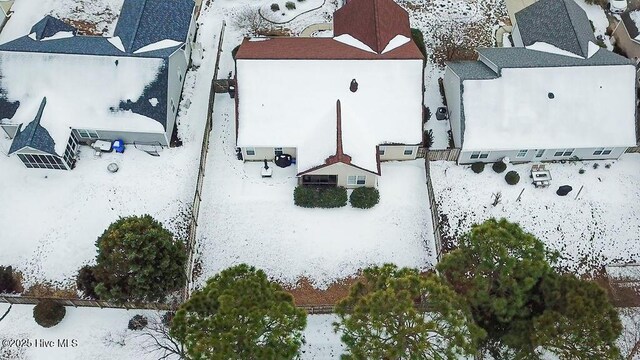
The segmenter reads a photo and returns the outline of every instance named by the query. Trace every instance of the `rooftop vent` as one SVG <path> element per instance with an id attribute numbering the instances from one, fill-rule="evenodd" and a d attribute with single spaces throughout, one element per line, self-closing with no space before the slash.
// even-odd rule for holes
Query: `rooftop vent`
<path id="1" fill-rule="evenodd" d="M 548 98 L 550 99 L 554 99 L 555 95 L 551 92 L 548 93 Z"/>
<path id="2" fill-rule="evenodd" d="M 358 84 L 356 80 L 354 79 L 353 78 L 350 84 L 350 91 L 355 93 L 358 89 Z"/>

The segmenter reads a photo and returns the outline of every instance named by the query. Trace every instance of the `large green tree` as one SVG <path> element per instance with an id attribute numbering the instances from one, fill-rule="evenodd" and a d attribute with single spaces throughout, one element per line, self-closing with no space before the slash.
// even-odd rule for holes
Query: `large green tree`
<path id="1" fill-rule="evenodd" d="M 619 320 L 605 293 L 596 284 L 578 279 L 571 275 L 560 275 L 550 266 L 559 255 L 547 251 L 542 242 L 518 226 L 505 220 L 490 219 L 482 224 L 473 226 L 471 230 L 460 239 L 458 248 L 444 256 L 437 268 L 453 290 L 464 298 L 470 306 L 474 321 L 488 333 L 481 347 L 497 358 L 521 359 L 538 358 L 540 350 L 549 351 L 563 358 L 572 359 L 614 359 L 617 352 L 614 342 L 621 330 Z"/>
<path id="2" fill-rule="evenodd" d="M 242 264 L 225 270 L 209 280 L 203 289 L 194 293 L 189 300 L 180 307 L 171 324 L 171 335 L 184 344 L 190 359 L 292 359 L 297 356 L 303 341 L 303 331 L 306 325 L 306 313 L 295 306 L 291 295 L 283 290 L 278 284 L 271 282 L 263 271 Z"/>
<path id="3" fill-rule="evenodd" d="M 185 247 L 183 243 L 174 239 L 172 234 L 149 215 L 133 216 L 122 218 L 112 224 L 108 228 L 98 239 L 96 243 L 98 250 L 97 263 L 91 270 L 95 283 L 95 292 L 100 299 L 111 300 L 120 302 L 131 301 L 163 301 L 167 294 L 184 286 L 186 279 L 185 266 L 187 258 Z"/>
<path id="4" fill-rule="evenodd" d="M 472 323 L 458 300 L 458 296 L 433 275 L 428 276 L 422 275 L 415 269 L 404 268 L 398 269 L 395 265 L 387 264 L 381 267 L 374 267 L 363 270 L 363 279 L 353 285 L 348 296 L 337 304 L 336 311 L 341 321 L 334 323 L 335 331 L 342 333 L 342 341 L 346 344 L 347 352 L 344 357 L 348 359 L 458 359 L 461 355 L 474 353 L 477 339 L 483 335 L 482 331 Z"/>

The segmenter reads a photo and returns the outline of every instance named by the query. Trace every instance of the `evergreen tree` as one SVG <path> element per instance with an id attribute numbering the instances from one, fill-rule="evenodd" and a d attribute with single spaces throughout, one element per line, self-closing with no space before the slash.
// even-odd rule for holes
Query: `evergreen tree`
<path id="1" fill-rule="evenodd" d="M 194 293 L 189 300 L 180 307 L 171 323 L 171 335 L 183 343 L 190 358 L 195 360 L 230 359 L 292 359 L 296 357 L 303 342 L 303 331 L 306 325 L 306 313 L 295 307 L 292 296 L 275 283 L 269 281 L 263 271 L 242 264 L 225 270 L 209 280 L 203 289 Z"/>
<path id="2" fill-rule="evenodd" d="M 552 352 L 564 359 L 608 359 L 618 354 L 614 342 L 621 332 L 617 315 L 603 291 L 596 284 L 567 275 L 560 275 L 550 266 L 558 254 L 546 251 L 543 243 L 514 224 L 504 220 L 489 219 L 482 224 L 473 226 L 470 232 L 461 238 L 457 249 L 444 256 L 438 267 L 445 280 L 455 292 L 462 296 L 470 306 L 474 321 L 487 332 L 487 337 L 480 346 L 497 359 L 536 359 L 542 350 Z"/>
<path id="3" fill-rule="evenodd" d="M 173 235 L 149 215 L 122 218 L 110 225 L 108 229 L 98 238 L 96 245 L 98 249 L 97 262 L 96 266 L 92 269 L 92 273 L 95 278 L 95 292 L 100 299 L 122 302 L 129 301 L 162 301 L 169 292 L 175 291 L 184 285 L 186 280 L 185 267 L 187 257 L 184 244 L 173 239 Z"/>
<path id="4" fill-rule="evenodd" d="M 482 335 L 482 331 L 468 320 L 455 293 L 442 284 L 436 276 L 423 276 L 414 269 L 405 268 L 399 269 L 394 265 L 388 264 L 381 267 L 375 267 L 364 270 L 364 280 L 352 285 L 349 296 L 339 302 L 335 308 L 341 321 L 334 323 L 335 330 L 342 333 L 342 341 L 346 344 L 348 353 L 343 357 L 349 359 L 458 359 L 461 355 L 474 353 L 476 340 Z"/>

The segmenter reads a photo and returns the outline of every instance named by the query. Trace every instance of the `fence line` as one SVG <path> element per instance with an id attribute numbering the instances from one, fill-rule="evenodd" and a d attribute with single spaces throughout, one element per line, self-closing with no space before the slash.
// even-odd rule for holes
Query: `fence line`
<path id="1" fill-rule="evenodd" d="M 433 188 L 431 179 L 430 166 L 430 160 L 429 155 L 430 151 L 427 151 L 427 156 L 425 156 L 425 163 L 426 181 L 428 193 L 428 198 L 430 206 L 430 211 L 435 243 L 436 257 L 437 261 L 440 261 L 442 254 L 442 237 L 441 233 L 439 217 L 438 206 L 435 199 L 435 194 Z"/>
<path id="2" fill-rule="evenodd" d="M 192 207 L 187 246 L 188 257 L 187 266 L 187 281 L 182 294 L 182 300 L 185 301 L 189 298 L 193 279 L 193 272 L 195 260 L 196 243 L 196 239 L 200 206 L 202 199 L 202 194 L 210 136 L 213 124 L 213 109 L 215 96 L 214 85 L 217 78 L 224 37 L 226 22 L 223 21 L 220 33 L 213 77 L 211 81 L 206 123 L 201 150 L 197 181 Z"/>
<path id="3" fill-rule="evenodd" d="M 424 153 L 424 157 L 431 161 L 457 161 L 461 151 L 461 149 L 457 148 L 451 148 L 453 149 L 433 150 L 426 149 L 422 152 Z M 419 150 L 418 154 L 421 154 L 420 149 Z"/>
<path id="4" fill-rule="evenodd" d="M 147 303 L 133 303 L 129 302 L 125 303 L 118 303 L 109 301 L 82 299 L 58 298 L 46 297 L 16 296 L 0 295 L 0 303 L 34 305 L 43 300 L 50 300 L 65 306 L 82 307 L 116 308 L 123 309 L 139 309 L 162 310 L 175 310 L 179 304 Z"/>

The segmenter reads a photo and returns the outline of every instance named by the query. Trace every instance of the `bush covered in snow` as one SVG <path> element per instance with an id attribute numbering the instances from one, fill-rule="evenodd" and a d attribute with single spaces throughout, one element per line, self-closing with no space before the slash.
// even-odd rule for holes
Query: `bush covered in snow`
<path id="1" fill-rule="evenodd" d="M 5 266 L 0 266 L 0 293 L 16 293 L 21 291 L 21 287 L 20 283 L 17 279 L 13 272 L 12 266 L 3 267 Z"/>
<path id="2" fill-rule="evenodd" d="M 474 162 L 471 166 L 472 171 L 477 174 L 481 173 L 484 169 L 485 168 L 485 164 L 481 162 L 476 162 L 475 164 Z"/>
<path id="3" fill-rule="evenodd" d="M 430 149 L 433 145 L 434 141 L 434 137 L 433 130 L 431 129 L 428 130 L 423 132 L 423 139 L 424 147 L 428 149 Z"/>
<path id="4" fill-rule="evenodd" d="M 145 316 L 138 314 L 137 314 L 130 319 L 128 323 L 128 329 L 131 330 L 141 330 L 145 328 L 148 324 L 148 320 Z"/>
<path id="5" fill-rule="evenodd" d="M 349 198 L 351 205 L 356 208 L 366 209 L 371 208 L 376 205 L 379 201 L 379 192 L 376 188 L 366 187 L 361 187 L 353 190 Z"/>
<path id="6" fill-rule="evenodd" d="M 95 292 L 101 299 L 121 302 L 132 301 L 163 301 L 168 293 L 178 290 L 184 285 L 186 280 L 185 267 L 187 256 L 184 244 L 174 239 L 173 235 L 148 214 L 143 216 L 133 216 L 122 218 L 110 225 L 108 229 L 99 237 L 96 243 L 98 249 L 97 264 L 91 271 L 96 280 Z"/>
<path id="7" fill-rule="evenodd" d="M 313 208 L 317 207 L 324 208 L 334 208 L 346 206 L 348 197 L 346 189 L 343 187 L 316 187 L 300 185 L 294 189 L 294 203 L 298 206 L 309 208 Z"/>
<path id="8" fill-rule="evenodd" d="M 66 313 L 66 310 L 64 306 L 55 302 L 51 300 L 41 300 L 33 309 L 33 316 L 36 322 L 43 327 L 47 328 L 52 327 L 58 324 L 64 317 Z"/>
<path id="9" fill-rule="evenodd" d="M 510 185 L 514 185 L 518 183 L 520 179 L 520 178 L 519 174 L 515 171 L 509 171 L 505 176 L 505 178 L 506 182 Z"/>
<path id="10" fill-rule="evenodd" d="M 289 1 L 287 2 L 286 2 L 285 6 L 288 10 L 292 10 L 296 9 L 296 6 L 294 2 L 290 1 Z"/>
<path id="11" fill-rule="evenodd" d="M 505 171 L 507 166 L 503 161 L 497 161 L 499 162 L 495 162 L 492 166 L 492 169 L 497 173 L 501 173 Z"/>
<path id="12" fill-rule="evenodd" d="M 276 3 L 272 3 L 270 7 L 273 12 L 276 12 L 280 10 L 280 8 L 278 4 Z"/>

